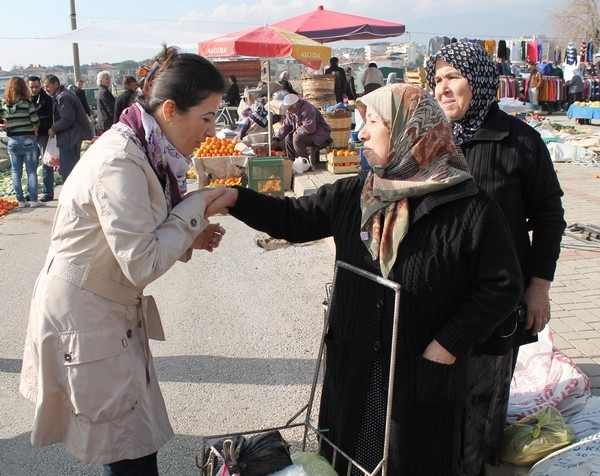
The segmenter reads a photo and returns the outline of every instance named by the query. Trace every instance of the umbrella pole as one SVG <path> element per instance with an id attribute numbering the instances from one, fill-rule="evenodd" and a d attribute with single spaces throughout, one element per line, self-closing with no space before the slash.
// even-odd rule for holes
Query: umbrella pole
<path id="1" fill-rule="evenodd" d="M 267 66 L 267 106 L 268 116 L 267 114 L 268 122 L 268 156 L 270 156 L 272 148 L 272 118 L 270 106 L 271 97 L 270 86 L 271 79 L 270 74 L 270 60 L 267 58 L 266 62 Z"/>

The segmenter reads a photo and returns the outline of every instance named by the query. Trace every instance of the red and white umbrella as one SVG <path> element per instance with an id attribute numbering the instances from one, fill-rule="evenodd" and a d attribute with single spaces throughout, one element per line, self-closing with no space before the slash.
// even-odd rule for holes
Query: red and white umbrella
<path id="1" fill-rule="evenodd" d="M 322 5 L 315 10 L 273 24 L 273 26 L 294 32 L 324 43 L 342 40 L 366 40 L 399 36 L 405 33 L 405 25 L 397 23 L 323 9 Z"/>

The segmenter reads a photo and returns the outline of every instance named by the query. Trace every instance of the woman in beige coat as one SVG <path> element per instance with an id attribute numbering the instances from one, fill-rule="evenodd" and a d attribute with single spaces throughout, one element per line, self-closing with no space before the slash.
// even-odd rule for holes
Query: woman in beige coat
<path id="1" fill-rule="evenodd" d="M 21 377 L 20 392 L 36 404 L 31 440 L 33 445 L 42 446 L 62 442 L 75 457 L 87 462 L 104 464 L 105 475 L 158 475 L 156 451 L 173 436 L 153 365 L 148 339 L 165 339 L 156 306 L 151 296 L 143 296 L 143 289 L 180 260 L 188 261 L 192 248 L 211 250 L 219 244 L 224 229 L 204 218 L 205 208 L 222 194 L 223 190 L 186 193 L 185 171 L 189 168 L 189 157 L 205 138 L 215 134 L 215 119 L 224 86 L 223 78 L 210 62 L 196 55 L 179 53 L 177 49 L 164 46 L 145 78 L 144 93 L 137 102 L 124 111 L 121 121 L 94 143 L 78 163 L 61 192 L 45 265 L 38 278 L 33 295 Z"/>

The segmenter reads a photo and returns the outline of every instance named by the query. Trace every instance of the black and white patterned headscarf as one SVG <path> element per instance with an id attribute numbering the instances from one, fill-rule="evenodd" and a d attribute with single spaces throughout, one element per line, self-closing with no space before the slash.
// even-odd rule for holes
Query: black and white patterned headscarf
<path id="1" fill-rule="evenodd" d="M 493 59 L 486 50 L 477 44 L 465 42 L 455 42 L 442 47 L 439 52 L 429 58 L 426 65 L 427 77 L 430 88 L 435 91 L 435 66 L 438 59 L 444 60 L 459 71 L 467 80 L 471 88 L 473 96 L 468 110 L 464 118 L 460 121 L 452 122 L 454 137 L 459 145 L 471 139 L 480 128 L 492 104 L 496 102 L 499 79 Z"/>

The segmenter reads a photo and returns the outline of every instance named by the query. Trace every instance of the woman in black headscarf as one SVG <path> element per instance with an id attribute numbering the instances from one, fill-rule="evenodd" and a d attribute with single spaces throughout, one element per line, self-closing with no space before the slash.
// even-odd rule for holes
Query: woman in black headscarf
<path id="1" fill-rule="evenodd" d="M 519 345 L 530 342 L 550 319 L 549 287 L 553 278 L 560 250 L 560 242 L 565 226 L 561 202 L 562 192 L 547 148 L 537 131 L 522 121 L 499 110 L 496 98 L 499 78 L 492 57 L 477 44 L 457 42 L 447 45 L 429 58 L 426 68 L 429 85 L 434 90 L 435 96 L 451 123 L 455 139 L 465 155 L 469 169 L 479 186 L 493 196 L 503 211 L 508 223 L 519 259 L 526 289 L 522 301 L 527 307 L 527 317 L 523 326 L 518 329 L 514 320 L 503 330 L 475 350 L 469 364 L 469 390 L 466 415 L 463 469 L 465 476 L 480 475 L 484 462 L 498 463 L 498 450 L 507 414 L 510 383 Z M 528 231 L 533 231 L 531 242 Z"/>

